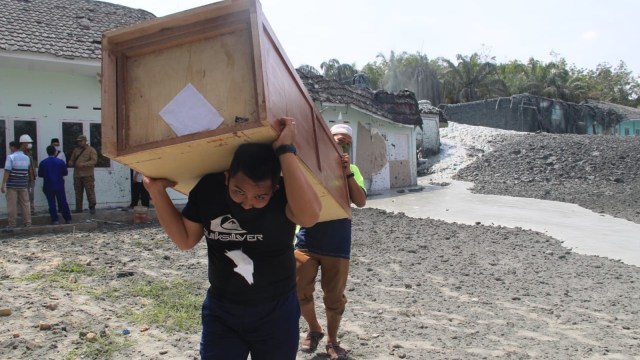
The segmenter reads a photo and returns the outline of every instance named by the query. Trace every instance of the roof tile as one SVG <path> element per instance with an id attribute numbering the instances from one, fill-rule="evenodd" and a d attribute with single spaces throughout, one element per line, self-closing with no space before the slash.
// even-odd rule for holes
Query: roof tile
<path id="1" fill-rule="evenodd" d="M 103 32 L 126 26 L 146 20 L 155 18 L 154 14 L 146 11 L 100 1 L 88 0 L 0 0 L 3 4 L 0 13 L 0 49 L 17 50 L 32 52 L 43 52 L 67 58 L 99 59 L 101 55 L 101 40 Z"/>

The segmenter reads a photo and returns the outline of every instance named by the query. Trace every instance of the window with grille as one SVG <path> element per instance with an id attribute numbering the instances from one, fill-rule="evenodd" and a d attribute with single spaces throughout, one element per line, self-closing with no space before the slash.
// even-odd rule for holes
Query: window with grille
<path id="1" fill-rule="evenodd" d="M 62 146 L 67 159 L 69 159 L 77 143 L 77 137 L 84 134 L 84 123 L 80 122 L 62 122 L 63 143 Z M 89 123 L 89 133 L 87 136 L 89 144 L 92 147 L 98 152 L 98 160 L 95 168 L 107 168 L 111 167 L 110 159 L 103 155 L 101 149 L 101 123 Z"/>

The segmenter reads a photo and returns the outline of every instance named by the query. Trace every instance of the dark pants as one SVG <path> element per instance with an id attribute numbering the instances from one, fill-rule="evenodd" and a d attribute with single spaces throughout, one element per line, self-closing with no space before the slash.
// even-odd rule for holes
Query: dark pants
<path id="1" fill-rule="evenodd" d="M 62 190 L 54 190 L 44 191 L 46 197 L 48 202 L 49 211 L 51 218 L 51 222 L 60 220 L 57 213 L 56 203 L 58 205 L 63 217 L 67 221 L 71 221 L 71 216 L 64 189 Z"/>
<path id="2" fill-rule="evenodd" d="M 95 208 L 96 204 L 95 183 L 95 179 L 93 175 L 90 176 L 74 177 L 74 186 L 76 201 L 76 210 L 82 211 L 83 207 L 83 193 L 86 189 L 87 199 L 89 204 L 89 208 L 91 209 Z"/>
<path id="3" fill-rule="evenodd" d="M 141 199 L 142 206 L 149 207 L 150 197 L 149 193 L 141 182 L 133 182 L 131 190 L 131 202 L 130 207 L 135 207 L 138 203 Z"/>
<path id="4" fill-rule="evenodd" d="M 252 360 L 295 360 L 298 347 L 299 335 L 299 323 L 300 311 L 295 291 L 276 301 L 244 306 L 225 303 L 214 300 L 209 291 L 202 307 L 202 322 L 203 326 L 200 350 L 200 355 L 202 359 L 246 360 L 250 352 Z"/>

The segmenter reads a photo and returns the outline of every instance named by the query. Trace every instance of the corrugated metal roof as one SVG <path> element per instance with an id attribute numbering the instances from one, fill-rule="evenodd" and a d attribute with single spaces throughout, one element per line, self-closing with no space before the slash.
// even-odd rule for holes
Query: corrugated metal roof
<path id="1" fill-rule="evenodd" d="M 100 59 L 102 32 L 126 26 L 156 17 L 152 13 L 142 10 L 99 1 L 87 0 L 0 0 L 0 50 L 48 54 L 69 59 Z"/>

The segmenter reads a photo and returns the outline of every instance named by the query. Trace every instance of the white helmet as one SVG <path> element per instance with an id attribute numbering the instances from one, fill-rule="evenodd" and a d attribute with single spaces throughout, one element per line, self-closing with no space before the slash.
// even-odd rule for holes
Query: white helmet
<path id="1" fill-rule="evenodd" d="M 19 143 L 33 143 L 33 141 L 31 137 L 27 134 L 22 134 L 19 139 Z"/>

